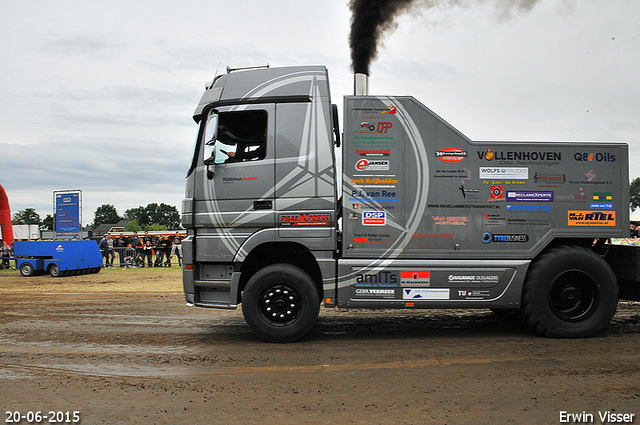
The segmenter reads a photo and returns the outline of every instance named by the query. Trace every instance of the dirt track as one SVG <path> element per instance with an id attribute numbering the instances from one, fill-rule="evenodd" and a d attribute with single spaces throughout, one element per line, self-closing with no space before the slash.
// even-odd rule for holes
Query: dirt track
<path id="1" fill-rule="evenodd" d="M 601 423 L 597 412 L 634 413 L 633 424 L 640 422 L 640 303 L 623 302 L 609 328 L 594 338 L 577 340 L 545 339 L 531 335 L 518 324 L 487 311 L 350 311 L 322 310 L 320 319 L 307 337 L 297 343 L 280 345 L 265 343 L 255 337 L 244 323 L 240 311 L 208 310 L 186 307 L 181 293 L 180 274 L 175 270 L 106 270 L 98 274 L 55 279 L 48 277 L 23 278 L 14 273 L 0 272 L 0 403 L 5 424 L 10 412 L 80 411 L 81 424 L 196 424 L 200 423 L 277 424 L 301 423 L 424 424 L 561 424 L 561 412 L 593 414 L 594 423 Z"/>

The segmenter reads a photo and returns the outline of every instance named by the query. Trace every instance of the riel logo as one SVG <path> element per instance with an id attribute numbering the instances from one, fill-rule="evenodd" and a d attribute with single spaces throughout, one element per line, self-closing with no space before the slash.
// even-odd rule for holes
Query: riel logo
<path id="1" fill-rule="evenodd" d="M 453 148 L 445 148 L 435 151 L 435 156 L 442 161 L 447 162 L 459 162 L 463 160 L 467 157 L 467 151 L 462 150 L 457 148 Z"/>
<path id="2" fill-rule="evenodd" d="M 322 226 L 329 225 L 330 216 L 328 214 L 324 215 L 310 214 L 300 214 L 296 215 L 286 215 L 280 217 L 280 226 Z"/>

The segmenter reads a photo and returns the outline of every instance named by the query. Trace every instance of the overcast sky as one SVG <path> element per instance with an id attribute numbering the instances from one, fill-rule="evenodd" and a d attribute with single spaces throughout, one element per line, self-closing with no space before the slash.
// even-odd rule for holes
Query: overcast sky
<path id="1" fill-rule="evenodd" d="M 12 213 L 34 207 L 42 218 L 52 213 L 53 190 L 81 189 L 83 194 L 83 224 L 91 223 L 97 206 L 113 203 L 121 216 L 127 209 L 161 202 L 181 208 L 185 180 L 197 128 L 191 116 L 207 82 L 226 68 L 267 64 L 274 66 L 318 64 L 328 66 L 333 102 L 342 107 L 342 96 L 352 94 L 353 85 L 348 44 L 350 13 L 347 0 L 306 1 L 294 0 L 175 1 L 169 0 L 36 2 L 7 0 L 0 3 L 0 182 L 8 194 Z M 539 0 L 531 11 L 501 8 L 498 0 L 459 0 L 462 6 L 439 6 L 454 0 L 429 0 L 434 7 L 398 17 L 396 30 L 387 35 L 371 68 L 370 94 L 412 95 L 473 140 L 600 140 L 627 141 L 630 145 L 630 178 L 640 177 L 640 14 L 638 0 Z"/>

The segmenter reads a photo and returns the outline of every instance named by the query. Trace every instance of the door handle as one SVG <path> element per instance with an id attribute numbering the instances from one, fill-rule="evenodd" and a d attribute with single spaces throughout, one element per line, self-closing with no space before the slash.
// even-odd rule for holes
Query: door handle
<path id="1" fill-rule="evenodd" d="M 255 210 L 266 209 L 272 209 L 272 201 L 270 200 L 266 201 L 254 201 L 253 205 Z"/>

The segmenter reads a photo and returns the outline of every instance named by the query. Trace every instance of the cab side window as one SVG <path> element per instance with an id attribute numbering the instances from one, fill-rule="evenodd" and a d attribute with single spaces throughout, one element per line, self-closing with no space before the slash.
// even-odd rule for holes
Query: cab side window
<path id="1" fill-rule="evenodd" d="M 216 162 L 229 163 L 261 160 L 265 158 L 266 154 L 266 148 L 268 121 L 268 115 L 266 111 L 258 110 L 252 110 L 250 111 L 244 111 L 224 112 L 219 114 L 217 134 L 218 147 L 217 148 L 221 154 L 216 156 Z"/>

